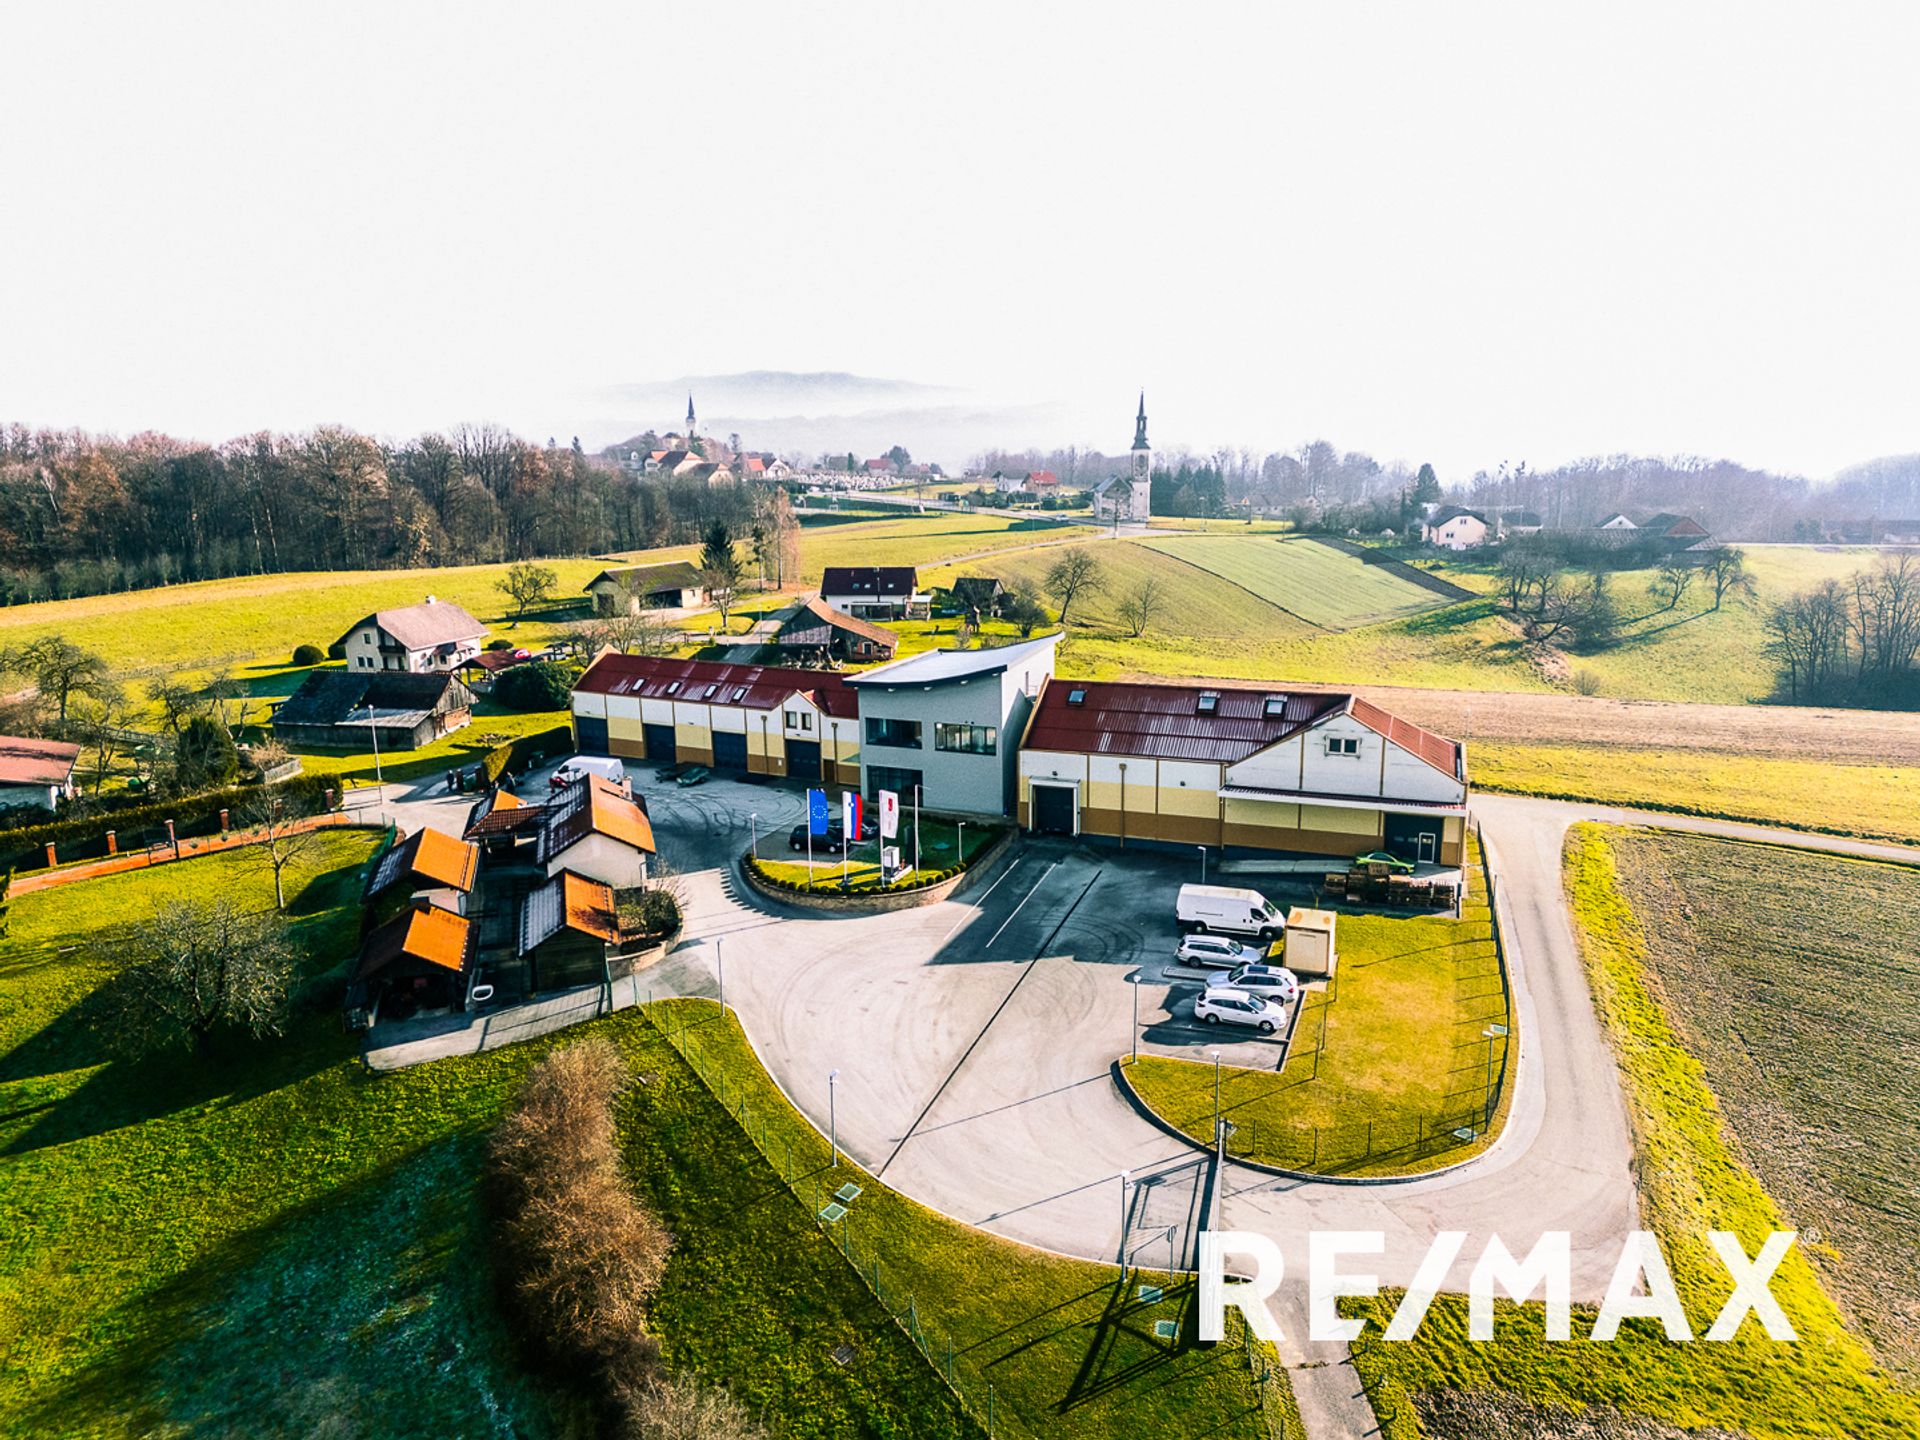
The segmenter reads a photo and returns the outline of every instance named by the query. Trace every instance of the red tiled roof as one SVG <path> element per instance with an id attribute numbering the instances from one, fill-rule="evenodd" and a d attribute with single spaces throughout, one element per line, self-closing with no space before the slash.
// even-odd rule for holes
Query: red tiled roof
<path id="1" fill-rule="evenodd" d="M 68 780 L 81 749 L 79 745 L 62 741 L 17 737 L 0 737 L 0 784 L 23 785 L 62 785 Z"/>
<path id="2" fill-rule="evenodd" d="M 472 954 L 474 931 L 469 919 L 437 907 L 420 907 L 409 909 L 368 935 L 362 949 L 357 975 L 363 980 L 405 959 L 458 974 L 464 970 Z"/>
<path id="3" fill-rule="evenodd" d="M 857 715 L 857 697 L 837 673 L 795 668 L 606 653 L 596 659 L 573 688 L 586 693 L 673 699 L 766 710 L 775 709 L 796 692 L 806 695 L 826 714 L 847 718 Z"/>
<path id="4" fill-rule="evenodd" d="M 397 844 L 383 856 L 370 875 L 366 890 L 369 899 L 386 891 L 404 879 L 418 885 L 446 887 L 466 893 L 471 891 L 478 865 L 478 848 L 464 841 L 427 826 Z"/>

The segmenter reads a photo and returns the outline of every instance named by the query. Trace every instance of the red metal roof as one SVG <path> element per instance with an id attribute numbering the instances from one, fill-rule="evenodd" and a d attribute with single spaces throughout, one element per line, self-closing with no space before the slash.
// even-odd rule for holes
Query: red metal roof
<path id="1" fill-rule="evenodd" d="M 724 662 L 686 660 L 607 653 L 596 659 L 573 688 L 588 693 L 670 699 L 766 710 L 777 708 L 796 692 L 808 696 L 826 714 L 848 718 L 857 716 L 857 697 L 839 674 L 814 670 Z"/>
<path id="2" fill-rule="evenodd" d="M 1049 682 L 1022 745 L 1026 749 L 1232 764 L 1337 713 L 1348 715 L 1451 777 L 1458 777 L 1459 744 L 1394 716 L 1378 706 L 1347 693 L 1080 681 L 1056 678 Z M 1217 697 L 1210 711 L 1202 711 L 1200 701 L 1206 694 Z"/>
<path id="3" fill-rule="evenodd" d="M 0 783 L 24 785 L 62 785 L 68 780 L 81 749 L 80 745 L 61 741 L 8 736 L 0 738 Z"/>

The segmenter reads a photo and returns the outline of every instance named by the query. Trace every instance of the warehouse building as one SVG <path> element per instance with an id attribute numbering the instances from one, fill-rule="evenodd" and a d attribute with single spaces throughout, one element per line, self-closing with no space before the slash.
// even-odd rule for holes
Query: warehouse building
<path id="1" fill-rule="evenodd" d="M 582 753 L 705 766 L 851 786 L 859 783 L 857 700 L 844 677 L 833 673 L 745 664 L 648 657 L 609 652 L 597 657 L 573 689 L 572 718 L 576 749 Z"/>
<path id="2" fill-rule="evenodd" d="M 1414 726 L 1356 695 L 1057 680 L 1045 689 L 1019 755 L 1018 819 L 1034 832 L 1330 855 L 1386 849 L 1415 862 L 1458 865 L 1463 853 L 1467 790 L 1464 750 L 1459 743 Z"/>

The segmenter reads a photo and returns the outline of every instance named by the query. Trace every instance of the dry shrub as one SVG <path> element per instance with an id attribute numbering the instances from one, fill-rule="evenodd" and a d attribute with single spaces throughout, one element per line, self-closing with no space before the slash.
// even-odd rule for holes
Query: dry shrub
<path id="1" fill-rule="evenodd" d="M 612 1106 L 627 1078 L 617 1050 L 605 1040 L 593 1040 L 551 1053 L 532 1068 L 517 1100 L 494 1132 L 488 1156 L 488 1177 L 504 1269 L 525 1335 L 564 1374 L 587 1368 L 598 1377 L 606 1397 L 643 1384 L 657 1365 L 658 1347 L 646 1330 L 646 1308 L 664 1270 L 672 1238 L 628 1188 L 620 1164 Z"/>
<path id="2" fill-rule="evenodd" d="M 763 1440 L 765 1433 L 745 1410 L 724 1391 L 704 1388 L 682 1379 L 657 1379 L 624 1390 L 617 1396 L 621 1417 L 613 1433 L 621 1440 Z"/>

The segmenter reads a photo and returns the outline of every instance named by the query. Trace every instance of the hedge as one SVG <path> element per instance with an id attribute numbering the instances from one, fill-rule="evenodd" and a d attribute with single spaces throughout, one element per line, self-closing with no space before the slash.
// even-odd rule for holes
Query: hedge
<path id="1" fill-rule="evenodd" d="M 811 886 L 770 876 L 755 856 L 742 857 L 752 868 L 756 880 L 770 889 L 795 894 L 866 896 L 909 892 L 933 887 L 959 875 L 964 867 L 954 866 L 933 870 L 918 870 L 903 879 L 884 885 L 871 880 L 857 883 L 842 891 L 838 885 L 816 883 Z"/>
<path id="2" fill-rule="evenodd" d="M 107 856 L 106 833 L 115 831 L 118 851 L 123 853 L 164 840 L 166 820 L 172 819 L 179 839 L 219 833 L 221 809 L 234 812 L 261 793 L 260 785 L 232 787 L 67 818 L 0 832 L 0 869 L 44 869 L 46 844 L 53 843 L 60 863 Z M 323 777 L 302 775 L 273 787 L 276 794 L 321 809 L 328 784 Z"/>

